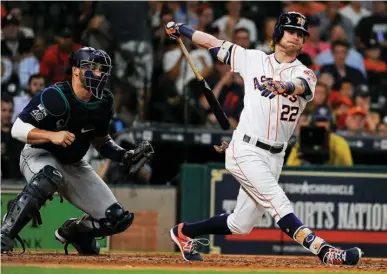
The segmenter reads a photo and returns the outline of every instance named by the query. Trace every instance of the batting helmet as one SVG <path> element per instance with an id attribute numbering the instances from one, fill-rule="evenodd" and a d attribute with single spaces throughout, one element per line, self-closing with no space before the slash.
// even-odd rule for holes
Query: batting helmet
<path id="1" fill-rule="evenodd" d="M 284 29 L 291 29 L 300 30 L 305 34 L 303 35 L 309 36 L 309 34 L 307 30 L 308 29 L 308 25 L 307 20 L 305 16 L 297 12 L 287 12 L 289 13 L 285 13 L 281 14 L 276 23 L 275 28 L 273 34 L 273 41 L 276 42 L 280 41 L 283 36 L 284 33 Z"/>
<path id="2" fill-rule="evenodd" d="M 69 54 L 69 66 L 67 71 L 70 75 L 72 71 L 72 67 L 76 67 L 84 69 L 83 73 L 84 79 L 84 88 L 90 91 L 97 99 L 102 99 L 104 87 L 111 73 L 112 66 L 112 62 L 110 57 L 105 51 L 92 48 L 93 47 L 83 47 Z M 96 69 L 100 72 L 100 76 L 95 73 Z"/>

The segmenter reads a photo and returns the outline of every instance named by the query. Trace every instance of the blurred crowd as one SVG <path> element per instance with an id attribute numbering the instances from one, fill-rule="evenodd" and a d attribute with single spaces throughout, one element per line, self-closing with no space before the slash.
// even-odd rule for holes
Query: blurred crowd
<path id="1" fill-rule="evenodd" d="M 114 58 L 114 71 L 108 85 L 115 95 L 115 119 L 112 124 L 112 133 L 115 137 L 138 121 L 149 121 L 210 127 L 218 127 L 217 122 L 206 101 L 201 94 L 196 80 L 177 43 L 165 36 L 164 25 L 170 21 L 181 22 L 249 49 L 258 49 L 271 54 L 270 42 L 276 20 L 282 11 L 299 11 L 308 17 L 310 37 L 306 37 L 303 49 L 298 58 L 307 66 L 315 71 L 318 78 L 314 100 L 307 107 L 299 122 L 295 135 L 299 134 L 299 126 L 311 124 L 318 110 L 326 113 L 325 118 L 330 124 L 330 129 L 343 136 L 387 136 L 387 4 L 383 1 L 348 2 L 344 1 L 320 2 L 304 1 L 251 2 L 165 1 L 120 2 L 111 1 L 57 2 L 51 1 L 39 2 L 22 1 L 18 2 L 1 2 L 2 32 L 1 50 L 2 136 L 2 176 L 6 174 L 3 167 L 4 159 L 12 167 L 16 162 L 14 150 L 19 148 L 10 137 L 9 129 L 16 117 L 35 93 L 51 83 L 68 79 L 64 71 L 69 53 L 84 45 L 105 49 Z M 243 82 L 240 76 L 231 73 L 228 67 L 218 61 L 205 50 L 194 46 L 188 40 L 184 40 L 195 64 L 212 88 L 229 117 L 233 128 L 237 125 L 243 105 Z M 102 176 L 109 176 L 112 163 L 97 160 Z M 151 171 L 148 167 L 141 178 L 148 181 Z M 91 153 L 90 159 L 96 158 L 95 153 Z"/>

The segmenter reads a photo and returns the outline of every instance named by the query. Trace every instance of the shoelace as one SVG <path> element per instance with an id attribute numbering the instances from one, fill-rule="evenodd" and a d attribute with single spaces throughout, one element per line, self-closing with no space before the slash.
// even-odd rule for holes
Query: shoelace
<path id="1" fill-rule="evenodd" d="M 342 264 L 344 259 L 343 260 L 342 254 L 343 256 L 343 250 L 339 250 L 335 248 L 330 248 L 328 252 L 325 254 L 324 259 L 323 261 L 327 264 Z"/>
<path id="2" fill-rule="evenodd" d="M 198 253 L 196 249 L 197 248 L 197 244 L 201 244 L 202 245 L 207 246 L 211 243 L 210 242 L 208 239 L 204 238 L 199 238 L 195 239 L 193 238 L 189 238 L 189 240 L 184 242 L 184 245 L 183 250 L 186 251 L 187 251 L 192 254 L 196 254 Z"/>

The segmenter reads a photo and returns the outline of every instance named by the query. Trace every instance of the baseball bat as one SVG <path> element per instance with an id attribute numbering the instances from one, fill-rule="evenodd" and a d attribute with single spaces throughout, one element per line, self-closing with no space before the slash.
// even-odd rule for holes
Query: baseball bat
<path id="1" fill-rule="evenodd" d="M 214 94 L 202 75 L 201 75 L 193 62 L 191 57 L 186 48 L 181 38 L 178 38 L 177 40 L 187 60 L 197 79 L 202 85 L 203 87 L 203 92 L 209 104 L 209 105 L 213 112 L 218 122 L 223 130 L 227 130 L 230 128 L 230 124 L 228 118 L 219 102 L 216 98 Z"/>

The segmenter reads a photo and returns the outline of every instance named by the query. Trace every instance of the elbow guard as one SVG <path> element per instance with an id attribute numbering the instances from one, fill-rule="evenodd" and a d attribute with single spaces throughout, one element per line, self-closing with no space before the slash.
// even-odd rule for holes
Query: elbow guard
<path id="1" fill-rule="evenodd" d="M 209 49 L 210 53 L 214 56 L 217 57 L 218 60 L 225 64 L 231 65 L 231 53 L 234 46 L 234 44 L 230 42 L 226 41 L 223 41 L 222 45 L 220 47 L 210 48 Z"/>
<path id="2" fill-rule="evenodd" d="M 308 83 L 305 79 L 301 78 L 297 78 L 300 80 L 304 87 L 304 92 L 301 96 L 305 98 L 308 102 L 309 101 L 313 98 L 313 94 L 310 88 Z"/>
<path id="3" fill-rule="evenodd" d="M 17 118 L 15 122 L 12 127 L 11 132 L 12 137 L 22 142 L 27 143 L 28 135 L 31 130 L 35 128 L 36 127 L 28 123 L 23 122 L 20 118 Z"/>

